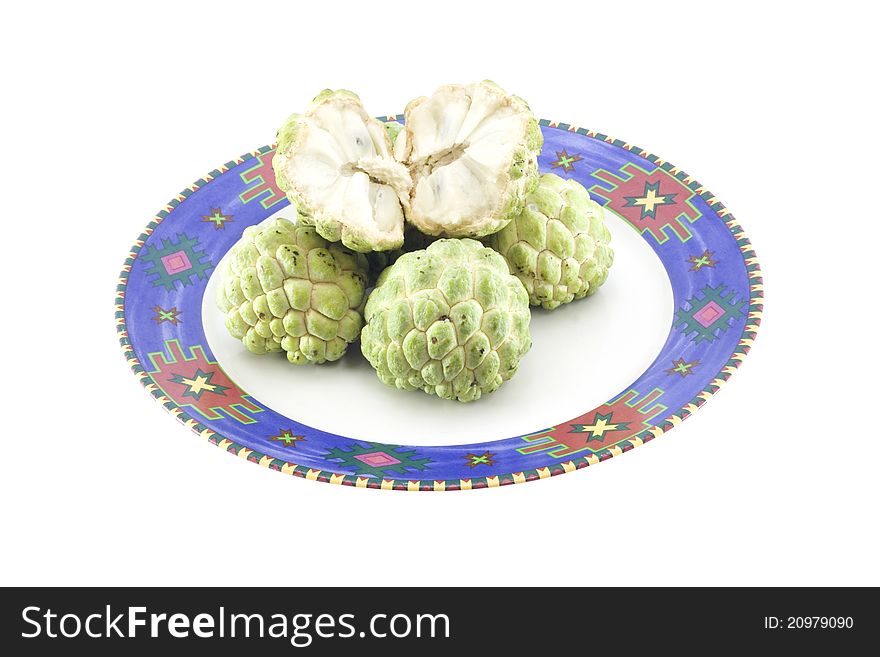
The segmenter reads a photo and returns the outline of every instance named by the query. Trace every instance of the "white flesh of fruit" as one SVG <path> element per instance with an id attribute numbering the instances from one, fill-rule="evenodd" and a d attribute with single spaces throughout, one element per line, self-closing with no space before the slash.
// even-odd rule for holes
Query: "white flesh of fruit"
<path id="1" fill-rule="evenodd" d="M 509 172 L 516 149 L 521 146 L 522 138 L 531 114 L 524 105 L 511 103 L 509 97 L 498 89 L 479 84 L 475 85 L 444 87 L 408 112 L 406 126 L 409 143 L 397 144 L 396 151 L 409 151 L 405 156 L 415 183 L 411 201 L 413 217 L 433 233 L 454 231 L 464 222 L 469 223 L 496 212 L 500 203 L 505 201 L 503 194 L 510 176 Z"/>
<path id="2" fill-rule="evenodd" d="M 302 135 L 298 137 L 299 145 L 287 165 L 288 178 L 296 182 L 297 189 L 310 207 L 319 209 L 316 214 L 336 220 L 358 232 L 371 242 L 393 248 L 403 243 L 404 205 L 408 203 L 411 180 L 407 169 L 392 158 L 385 130 L 381 123 L 367 116 L 359 105 L 351 101 L 337 99 L 324 103 L 306 117 Z"/>

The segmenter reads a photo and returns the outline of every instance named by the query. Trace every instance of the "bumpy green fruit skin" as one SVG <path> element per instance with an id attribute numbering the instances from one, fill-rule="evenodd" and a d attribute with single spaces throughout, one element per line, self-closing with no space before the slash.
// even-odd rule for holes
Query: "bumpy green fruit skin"
<path id="1" fill-rule="evenodd" d="M 390 143 L 393 145 L 399 134 L 404 128 L 404 127 L 400 122 L 396 121 L 386 121 L 384 124 L 385 131 L 389 138 Z"/>
<path id="2" fill-rule="evenodd" d="M 529 295 L 530 304 L 551 310 L 570 302 L 593 294 L 605 281 L 615 256 L 610 245 L 610 233 L 604 221 L 604 208 L 590 199 L 586 189 L 574 180 L 562 178 L 554 174 L 543 174 L 536 189 L 527 196 L 524 208 L 506 227 L 486 240 L 487 244 L 501 254 L 508 263 L 510 270 L 524 285 Z"/>
<path id="3" fill-rule="evenodd" d="M 516 373 L 521 359 L 531 346 L 529 298 L 521 282 L 509 273 L 506 263 L 496 252 L 471 239 L 440 239 L 423 250 L 404 254 L 381 274 L 376 287 L 367 300 L 361 348 L 383 382 L 403 390 L 419 390 L 446 399 L 469 402 L 495 390 Z"/>
<path id="4" fill-rule="evenodd" d="M 283 351 L 292 364 L 320 363 L 339 359 L 359 334 L 363 318 L 357 309 L 362 305 L 367 276 L 367 264 L 365 256 L 328 241 L 316 233 L 315 227 L 278 218 L 268 223 L 247 227 L 226 260 L 216 298 L 218 307 L 226 314 L 226 328 L 232 336 L 241 340 L 247 349 L 256 354 Z"/>

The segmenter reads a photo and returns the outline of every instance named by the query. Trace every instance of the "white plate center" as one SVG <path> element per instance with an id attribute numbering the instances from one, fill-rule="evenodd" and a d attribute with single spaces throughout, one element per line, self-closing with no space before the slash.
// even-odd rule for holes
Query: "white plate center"
<path id="1" fill-rule="evenodd" d="M 608 212 L 607 217 L 616 259 L 605 285 L 595 295 L 550 312 L 533 308 L 531 326 L 533 347 L 524 358 L 517 375 L 492 394 L 468 404 L 448 401 L 416 391 L 402 392 L 381 384 L 356 342 L 339 362 L 313 366 L 290 366 L 283 354 L 253 355 L 225 331 L 224 318 L 214 302 L 218 276 L 211 276 L 203 302 L 203 323 L 209 346 L 227 374 L 258 402 L 301 423 L 336 434 L 369 441 L 418 445 L 447 445 L 495 440 L 535 432 L 576 417 L 612 398 L 644 372 L 662 348 L 673 318 L 673 293 L 663 265 L 647 243 L 621 219 Z M 289 207 L 272 216 L 291 216 Z"/>

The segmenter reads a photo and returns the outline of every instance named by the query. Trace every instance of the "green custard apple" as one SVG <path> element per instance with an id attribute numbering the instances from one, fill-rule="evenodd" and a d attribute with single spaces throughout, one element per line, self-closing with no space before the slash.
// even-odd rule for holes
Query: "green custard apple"
<path id="1" fill-rule="evenodd" d="M 305 113 L 292 115 L 278 132 L 278 143 L 273 163 L 277 183 L 306 222 L 314 225 L 318 233 L 329 241 L 337 241 L 357 252 L 383 251 L 400 248 L 403 242 L 404 211 L 408 208 L 411 179 L 408 169 L 393 157 L 390 134 L 395 134 L 394 126 L 387 127 L 366 113 L 358 96 L 350 91 L 325 90 L 314 99 Z"/>
<path id="2" fill-rule="evenodd" d="M 241 340 L 247 349 L 256 354 L 283 351 L 292 364 L 320 363 L 338 360 L 358 335 L 362 326 L 362 317 L 359 311 L 363 301 L 368 266 L 365 256 L 351 251 L 336 243 L 330 243 L 318 234 L 315 227 L 279 218 L 262 224 L 248 227 L 225 260 L 217 293 L 217 304 L 226 315 L 226 327 L 232 336 Z"/>
<path id="3" fill-rule="evenodd" d="M 409 203 L 405 209 L 406 219 L 424 234 L 444 237 L 482 237 L 498 231 L 521 211 L 525 195 L 535 187 L 538 179 L 537 158 L 543 143 L 543 137 L 537 121 L 523 100 L 506 92 L 490 80 L 474 84 L 442 86 L 431 95 L 411 101 L 406 108 L 404 126 L 394 139 L 394 156 L 408 167 L 412 182 Z"/>
<path id="4" fill-rule="evenodd" d="M 509 273 L 507 265 L 498 253 L 471 239 L 440 239 L 425 249 L 404 254 L 382 273 L 365 306 L 365 325 L 361 333 L 362 351 L 385 384 L 405 390 L 420 390 L 442 398 L 468 402 L 492 392 L 515 374 L 522 358 L 531 346 L 528 294 L 520 281 Z"/>
<path id="5" fill-rule="evenodd" d="M 610 245 L 610 232 L 605 224 L 603 207 L 591 199 L 586 189 L 576 181 L 548 173 L 541 176 L 538 187 L 527 196 L 524 209 L 505 227 L 485 241 L 506 259 L 511 272 L 522 282 L 528 292 L 530 304 L 552 310 L 563 304 L 592 295 L 605 281 L 615 256 Z"/>

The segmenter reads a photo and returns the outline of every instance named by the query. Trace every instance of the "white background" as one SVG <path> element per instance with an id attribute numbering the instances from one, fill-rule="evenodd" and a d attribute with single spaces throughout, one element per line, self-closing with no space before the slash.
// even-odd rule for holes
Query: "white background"
<path id="1" fill-rule="evenodd" d="M 878 164 L 876 20 L 855 4 L 736 3 L 722 9 L 705 3 L 504 3 L 504 7 L 452 1 L 421 4 L 265 3 L 17 3 L 5 9 L 0 31 L 0 109 L 2 217 L 2 410 L 0 584 L 405 584 L 849 584 L 880 584 L 877 551 L 880 435 L 877 424 Z M 665 437 L 597 467 L 527 485 L 457 494 L 380 493 L 314 483 L 268 471 L 230 456 L 185 430 L 152 400 L 128 370 L 116 342 L 111 301 L 122 258 L 151 216 L 182 187 L 222 162 L 272 140 L 277 124 L 324 87 L 353 88 L 376 113 L 395 110 L 441 83 L 488 77 L 528 99 L 536 114 L 589 127 L 649 149 L 693 174 L 731 208 L 754 243 L 766 276 L 766 316 L 755 347 L 729 385 L 700 412 Z"/>

